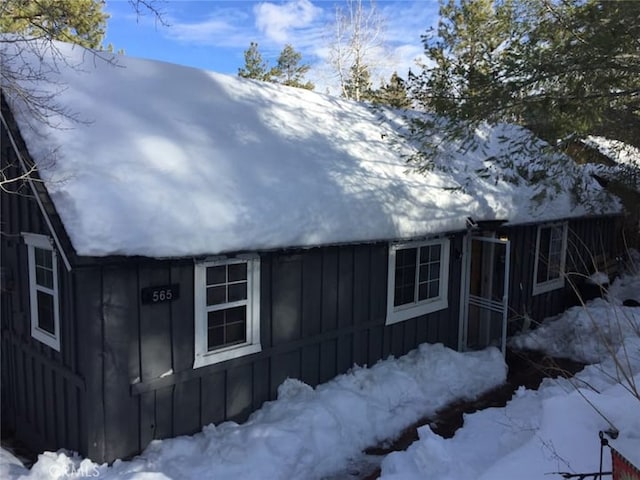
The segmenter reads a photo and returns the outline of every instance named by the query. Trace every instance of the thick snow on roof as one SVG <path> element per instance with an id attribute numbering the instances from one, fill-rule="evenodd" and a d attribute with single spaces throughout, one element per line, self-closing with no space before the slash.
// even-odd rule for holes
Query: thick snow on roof
<path id="1" fill-rule="evenodd" d="M 583 141 L 585 145 L 594 148 L 613 162 L 613 166 L 600 163 L 584 164 L 585 171 L 599 176 L 608 180 L 620 182 L 630 189 L 640 193 L 640 149 L 626 143 L 620 141 L 598 136 L 589 136 Z"/>
<path id="2" fill-rule="evenodd" d="M 75 118 L 53 115 L 48 122 L 35 121 L 19 99 L 9 98 L 23 137 L 78 254 L 101 256 L 115 254 L 173 257 L 296 246 L 411 238 L 464 228 L 467 216 L 477 220 L 503 218 L 515 223 L 583 215 L 586 207 L 574 205 L 566 188 L 542 205 L 531 201 L 540 187 L 479 178 L 473 172 L 490 165 L 487 160 L 505 148 L 504 138 L 528 134 L 515 126 L 484 127 L 475 132 L 481 146 L 470 151 L 453 142 L 440 145 L 449 165 L 420 175 L 405 163 L 415 149 L 398 134 L 407 124 L 400 112 L 376 110 L 368 106 L 309 91 L 258 82 L 160 62 L 103 54 L 97 56 L 79 47 L 56 43 L 43 47 L 40 57 L 32 56 L 30 61 L 46 68 L 47 81 L 23 82 L 25 87 L 54 95 L 55 104 Z M 531 165 L 540 159 L 521 153 L 513 158 L 516 164 Z M 599 186 L 588 184 L 599 195 Z M 30 58 L 27 50 L 19 59 Z"/>
<path id="3" fill-rule="evenodd" d="M 584 141 L 585 144 L 596 149 L 601 153 L 616 163 L 621 164 L 629 164 L 640 168 L 640 149 L 621 141 L 615 140 L 600 136 L 588 136 Z"/>

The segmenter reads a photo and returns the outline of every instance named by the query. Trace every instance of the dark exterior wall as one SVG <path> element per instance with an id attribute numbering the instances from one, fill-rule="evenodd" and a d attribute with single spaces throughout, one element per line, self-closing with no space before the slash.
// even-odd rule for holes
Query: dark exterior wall
<path id="1" fill-rule="evenodd" d="M 194 318 L 193 293 L 194 263 L 190 261 L 130 261 L 124 264 L 99 266 L 76 273 L 79 288 L 87 289 L 87 296 L 78 292 L 80 316 L 86 319 L 83 336 L 90 344 L 103 346 L 85 357 L 96 375 L 87 380 L 87 389 L 97 395 L 89 400 L 92 410 L 87 419 L 90 429 L 90 457 L 102 460 L 127 457 L 140 451 L 153 439 L 196 433 L 206 424 L 228 420 L 243 421 L 266 401 L 277 397 L 277 388 L 287 377 L 296 378 L 314 386 L 345 372 L 355 364 L 370 365 L 392 354 L 400 356 L 424 342 L 442 342 L 453 348 L 457 347 L 461 259 L 452 259 L 449 278 L 449 309 L 389 326 L 384 326 L 386 315 L 388 248 L 387 243 L 261 253 L 261 353 L 194 370 Z M 140 290 L 146 287 L 180 283 L 180 298 L 169 303 L 146 305 L 140 304 Z M 452 240 L 452 258 L 462 250 L 462 237 Z M 98 298 L 88 295 L 90 289 L 101 292 Z"/>
<path id="2" fill-rule="evenodd" d="M 573 282 L 580 284 L 581 273 L 592 274 L 596 268 L 596 257 L 606 257 L 610 259 L 623 256 L 625 252 L 623 237 L 624 217 L 602 217 L 591 219 L 580 219 L 569 222 L 569 241 L 567 263 L 569 276 L 573 276 Z M 604 272 L 610 274 L 613 272 Z"/>
<path id="3" fill-rule="evenodd" d="M 9 336 L 11 375 L 25 380 L 12 396 L 26 420 L 30 432 L 61 432 L 42 448 L 69 447 L 98 461 L 125 458 L 139 452 L 153 439 L 196 433 L 205 425 L 230 420 L 241 421 L 266 401 L 276 398 L 278 385 L 288 377 L 297 378 L 313 386 L 326 381 L 356 365 L 370 365 L 390 355 L 400 356 L 424 342 L 442 342 L 451 347 L 457 348 L 463 235 L 452 236 L 449 278 L 449 309 L 385 327 L 387 290 L 388 244 L 381 243 L 261 253 L 261 353 L 194 370 L 194 264 L 193 260 L 107 259 L 98 263 L 87 261 L 69 274 L 61 269 L 63 351 L 59 355 L 30 338 L 28 327 L 28 289 L 26 283 L 17 290 L 25 292 L 22 299 L 11 300 L 11 331 L 23 331 Z M 505 228 L 512 243 L 510 298 L 512 329 L 519 327 L 524 311 L 537 321 L 561 311 L 568 305 L 569 287 L 537 296 L 531 296 L 537 225 Z M 615 218 L 570 221 L 568 266 L 572 271 L 579 248 L 613 250 Z M 141 288 L 179 283 L 181 296 L 172 302 L 150 305 L 140 303 Z M 26 263 L 26 247 L 16 244 L 21 256 Z M 3 243 L 3 262 L 12 255 Z M 35 226 L 35 233 L 47 233 L 43 225 Z M 32 204 L 33 222 L 41 221 Z M 28 202 L 32 200 L 10 198 L 9 202 Z M 12 306 L 17 301 L 22 303 L 21 311 Z M 48 411 L 61 412 L 55 416 L 46 416 Z M 3 299 L 3 313 L 9 304 Z"/>
<path id="4" fill-rule="evenodd" d="M 13 193 L 1 192 L 0 201 L 0 258 L 3 279 L 0 300 L 0 318 L 2 345 L 2 421 L 5 431 L 15 431 L 17 438 L 36 450 L 55 449 L 62 446 L 75 450 L 84 451 L 83 432 L 86 428 L 83 421 L 85 385 L 85 375 L 78 360 L 79 327 L 74 310 L 74 297 L 75 279 L 65 268 L 60 256 L 58 264 L 61 350 L 58 352 L 31 337 L 27 250 L 20 232 L 51 235 L 28 184 L 15 182 L 9 186 Z M 1 165 L 10 178 L 19 176 L 15 152 L 4 128 L 0 132 Z"/>
<path id="5" fill-rule="evenodd" d="M 594 272 L 594 256 L 602 255 L 613 258 L 621 253 L 620 236 L 621 218 L 613 216 L 572 220 L 568 222 L 568 235 L 566 265 L 567 276 L 564 288 L 537 295 L 532 294 L 537 231 L 538 225 L 525 225 L 506 228 L 502 231 L 511 241 L 511 280 L 509 292 L 509 334 L 513 334 L 523 326 L 523 316 L 528 315 L 535 323 L 562 312 L 569 307 L 580 303 L 574 291 L 580 288 L 584 281 L 584 277 Z"/>

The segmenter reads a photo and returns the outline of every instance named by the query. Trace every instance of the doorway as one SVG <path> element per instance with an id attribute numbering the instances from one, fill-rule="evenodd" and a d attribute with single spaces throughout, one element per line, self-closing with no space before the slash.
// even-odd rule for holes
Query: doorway
<path id="1" fill-rule="evenodd" d="M 467 237 L 465 274 L 461 292 L 462 297 L 461 320 L 461 349 L 466 350 L 478 350 L 490 346 L 496 346 L 505 354 L 508 302 L 510 243 L 508 239 L 499 239 L 492 236 L 471 236 Z"/>

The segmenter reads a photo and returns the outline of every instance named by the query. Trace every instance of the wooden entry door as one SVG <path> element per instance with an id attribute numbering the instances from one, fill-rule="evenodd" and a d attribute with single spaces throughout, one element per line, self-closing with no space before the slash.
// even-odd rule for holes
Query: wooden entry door
<path id="1" fill-rule="evenodd" d="M 467 252 L 466 281 L 463 288 L 462 329 L 462 347 L 466 350 L 476 350 L 491 346 L 497 346 L 505 353 L 508 300 L 510 247 L 509 240 L 490 237 L 471 236 L 468 241 Z"/>

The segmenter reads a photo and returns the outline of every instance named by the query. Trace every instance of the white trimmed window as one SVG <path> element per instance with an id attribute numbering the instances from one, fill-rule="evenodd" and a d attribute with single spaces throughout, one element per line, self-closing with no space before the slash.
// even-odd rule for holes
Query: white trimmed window
<path id="1" fill-rule="evenodd" d="M 564 277 L 565 271 L 568 226 L 566 222 L 539 226 L 537 232 L 535 261 L 534 272 L 533 295 L 537 295 L 564 287 L 565 281 Z"/>
<path id="2" fill-rule="evenodd" d="M 57 257 L 50 238 L 46 236 L 28 233 L 22 233 L 28 252 L 29 284 L 30 294 L 31 332 L 32 337 L 60 352 L 60 329 L 58 287 L 58 278 Z"/>
<path id="3" fill-rule="evenodd" d="M 448 308 L 448 272 L 450 243 L 447 238 L 427 241 L 391 245 L 389 251 L 387 315 L 386 324 L 391 324 L 443 309 Z"/>
<path id="4" fill-rule="evenodd" d="M 258 256 L 244 256 L 233 258 L 224 258 L 195 264 L 195 355 L 194 368 L 216 363 L 261 351 L 260 336 L 260 261 Z"/>

